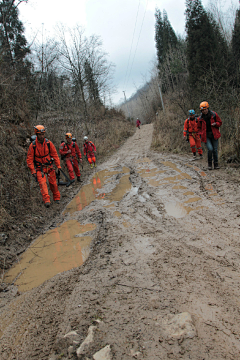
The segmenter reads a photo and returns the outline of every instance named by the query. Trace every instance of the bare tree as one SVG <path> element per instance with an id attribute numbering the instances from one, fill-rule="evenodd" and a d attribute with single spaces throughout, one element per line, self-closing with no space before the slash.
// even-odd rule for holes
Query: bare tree
<path id="1" fill-rule="evenodd" d="M 80 26 L 76 26 L 73 30 L 67 29 L 63 27 L 59 27 L 59 40 L 60 44 L 59 51 L 59 61 L 63 70 L 71 79 L 73 91 L 76 103 L 83 111 L 85 119 L 87 120 L 89 116 L 89 105 L 92 105 L 92 101 L 94 101 L 95 105 L 101 103 L 102 99 L 111 88 L 111 78 L 113 70 L 113 65 L 107 61 L 106 57 L 107 55 L 102 49 L 102 43 L 99 37 L 95 35 L 91 36 L 89 39 L 84 35 L 84 31 Z"/>

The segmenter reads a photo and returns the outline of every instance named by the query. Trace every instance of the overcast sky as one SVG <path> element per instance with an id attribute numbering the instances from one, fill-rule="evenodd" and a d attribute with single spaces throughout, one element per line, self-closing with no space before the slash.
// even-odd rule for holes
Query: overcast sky
<path id="1" fill-rule="evenodd" d="M 44 27 L 44 37 L 49 37 L 54 36 L 54 30 L 59 22 L 73 28 L 76 23 L 82 25 L 85 29 L 86 36 L 94 34 L 99 35 L 103 42 L 103 48 L 109 55 L 108 60 L 116 65 L 114 77 L 114 83 L 117 89 L 117 93 L 113 95 L 113 102 L 116 104 L 123 99 L 123 91 L 125 91 L 127 99 L 142 85 L 149 76 L 152 61 L 156 58 L 155 41 L 154 43 L 155 7 L 159 8 L 162 12 L 165 8 L 172 26 L 177 34 L 184 34 L 185 14 L 185 0 L 67 0 L 30 0 L 27 4 L 23 3 L 19 6 L 20 18 L 24 24 L 25 28 L 25 35 L 30 42 L 37 33 L 40 40 L 42 37 L 42 30 Z M 223 1 L 230 4 L 232 1 L 237 4 L 238 0 Z M 207 6 L 208 0 L 202 0 L 203 5 Z"/>

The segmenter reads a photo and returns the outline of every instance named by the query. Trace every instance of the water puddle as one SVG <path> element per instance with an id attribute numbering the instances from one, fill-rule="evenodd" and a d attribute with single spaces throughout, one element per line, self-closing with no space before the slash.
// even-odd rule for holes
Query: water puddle
<path id="1" fill-rule="evenodd" d="M 175 189 L 187 189 L 187 187 L 180 185 L 176 185 L 172 188 Z"/>
<path id="2" fill-rule="evenodd" d="M 110 201 L 111 202 L 116 201 L 120 201 L 127 192 L 130 191 L 131 187 L 132 187 L 131 183 L 129 179 L 129 174 L 127 175 L 122 176 L 119 182 L 116 186 L 110 193 L 106 194 L 106 195 L 105 199 Z"/>
<path id="3" fill-rule="evenodd" d="M 179 169 L 178 169 L 177 165 L 171 162 L 167 161 L 166 162 L 162 162 L 162 164 L 171 168 L 176 171 L 181 173 L 182 171 Z"/>
<path id="4" fill-rule="evenodd" d="M 131 226 L 132 225 L 128 222 L 123 222 L 123 224 L 122 222 L 123 226 L 127 228 Z"/>
<path id="5" fill-rule="evenodd" d="M 194 192 L 190 191 L 183 193 L 184 196 L 193 195 L 194 195 Z"/>
<path id="6" fill-rule="evenodd" d="M 114 216 L 119 217 L 123 216 L 122 215 L 119 211 L 115 211 L 114 214 Z"/>
<path id="7" fill-rule="evenodd" d="M 196 202 L 200 200 L 201 200 L 201 198 L 196 196 L 197 197 L 190 198 L 186 201 L 183 203 L 191 203 Z"/>
<path id="8" fill-rule="evenodd" d="M 97 200 L 105 199 L 111 202 L 116 201 L 120 201 L 127 191 L 131 190 L 131 184 L 129 178 L 130 171 L 127 167 L 123 167 L 123 169 L 118 171 L 113 171 L 103 170 L 95 174 L 91 180 L 90 184 L 84 185 L 74 199 L 69 203 L 64 212 L 64 214 L 68 213 L 72 214 L 77 211 L 80 211 L 94 201 Z M 101 190 L 103 186 L 109 182 L 113 175 L 117 175 L 118 174 L 128 174 L 122 176 L 119 182 L 116 186 L 110 193 L 106 193 Z M 110 204 L 109 207 L 113 207 L 115 205 Z"/>
<path id="9" fill-rule="evenodd" d="M 194 208 L 193 208 L 189 206 L 186 206 L 181 203 L 177 202 L 171 202 L 165 204 L 165 209 L 168 215 L 172 216 L 176 218 L 182 218 L 189 214 L 192 210 L 193 211 L 199 210 L 205 207 L 201 206 L 198 207 Z"/>
<path id="10" fill-rule="evenodd" d="M 6 282 L 11 283 L 16 279 L 15 283 L 18 287 L 19 291 L 26 291 L 38 286 L 58 273 L 69 270 L 73 268 L 81 266 L 88 256 L 90 251 L 90 244 L 93 238 L 89 236 L 76 237 L 85 233 L 96 229 L 96 224 L 90 224 L 82 225 L 75 220 L 68 220 L 59 227 L 48 231 L 43 235 L 39 236 L 36 240 L 24 253 L 19 263 L 12 267 L 7 273 L 5 278 Z"/>
<path id="11" fill-rule="evenodd" d="M 145 178 L 157 176 L 155 175 L 166 172 L 163 170 L 159 170 L 156 168 L 153 169 L 142 169 L 139 171 L 138 172 L 141 176 L 141 177 Z"/>

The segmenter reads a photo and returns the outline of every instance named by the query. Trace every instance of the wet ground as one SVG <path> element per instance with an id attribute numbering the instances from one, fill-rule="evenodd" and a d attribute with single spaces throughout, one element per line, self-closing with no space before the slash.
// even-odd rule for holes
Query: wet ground
<path id="1" fill-rule="evenodd" d="M 240 311 L 239 307 L 240 283 L 240 198 L 239 181 L 229 181 L 227 171 L 207 171 L 204 160 L 192 161 L 191 156 L 153 154 L 150 149 L 153 125 L 145 125 L 113 156 L 106 162 L 95 169 L 74 199 L 69 203 L 58 220 L 47 232 L 36 239 L 17 263 L 5 276 L 4 281 L 9 283 L 8 291 L 1 293 L 0 314 L 0 359 L 42 359 L 92 359 L 95 353 L 110 344 L 111 359 L 203 359 L 207 360 L 240 359 Z M 86 337 L 91 324 L 95 326 L 92 342 L 83 350 L 78 347 Z"/>

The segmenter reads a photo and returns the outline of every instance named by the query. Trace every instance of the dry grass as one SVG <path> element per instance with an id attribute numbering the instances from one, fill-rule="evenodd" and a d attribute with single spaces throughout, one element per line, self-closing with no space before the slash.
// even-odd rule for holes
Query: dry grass
<path id="1" fill-rule="evenodd" d="M 154 130 L 152 143 L 152 147 L 155 151 L 159 151 L 163 152 L 166 151 L 176 153 L 188 152 L 191 151 L 189 145 L 183 138 L 183 130 L 185 118 L 183 118 L 179 115 L 177 113 L 173 113 L 167 110 L 165 114 L 161 111 L 156 118 L 154 125 Z"/>

